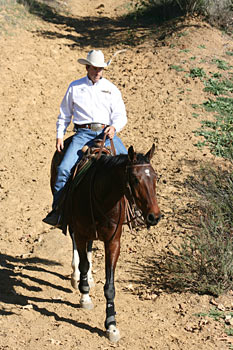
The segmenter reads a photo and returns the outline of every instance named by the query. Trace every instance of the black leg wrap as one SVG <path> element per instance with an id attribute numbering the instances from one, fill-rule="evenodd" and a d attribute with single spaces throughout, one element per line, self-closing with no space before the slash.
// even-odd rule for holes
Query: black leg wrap
<path id="1" fill-rule="evenodd" d="M 82 275 L 81 273 L 80 278 L 79 289 L 82 294 L 88 294 L 90 289 L 88 282 L 87 273 L 86 275 Z"/>
<path id="2" fill-rule="evenodd" d="M 110 325 L 115 325 L 116 327 L 116 322 L 115 317 L 116 313 L 115 311 L 114 302 L 107 302 L 106 313 L 105 328 L 108 329 Z"/>

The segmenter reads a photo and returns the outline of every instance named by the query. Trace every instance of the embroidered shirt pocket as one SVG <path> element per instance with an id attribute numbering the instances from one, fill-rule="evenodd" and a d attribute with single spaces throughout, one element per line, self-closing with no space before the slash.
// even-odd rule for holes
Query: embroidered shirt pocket
<path id="1" fill-rule="evenodd" d="M 76 92 L 74 98 L 74 103 L 78 106 L 85 106 L 87 103 L 89 99 L 89 95 L 87 89 L 83 88 L 78 88 Z"/>
<path id="2" fill-rule="evenodd" d="M 107 109 L 108 113 L 110 113 L 112 102 L 112 92 L 109 90 L 102 89 L 101 91 L 100 89 L 101 93 L 101 99 L 103 106 Z"/>
<path id="3" fill-rule="evenodd" d="M 111 95 L 111 91 L 109 90 L 101 90 L 102 93 L 103 91 L 103 93 Z"/>

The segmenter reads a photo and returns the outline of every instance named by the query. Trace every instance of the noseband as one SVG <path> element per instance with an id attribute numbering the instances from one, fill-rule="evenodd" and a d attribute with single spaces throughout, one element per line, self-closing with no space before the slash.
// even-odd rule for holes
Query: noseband
<path id="1" fill-rule="evenodd" d="M 127 165 L 126 168 L 143 167 L 144 166 L 151 166 L 151 164 L 150 163 L 146 163 L 144 164 L 137 164 Z"/>

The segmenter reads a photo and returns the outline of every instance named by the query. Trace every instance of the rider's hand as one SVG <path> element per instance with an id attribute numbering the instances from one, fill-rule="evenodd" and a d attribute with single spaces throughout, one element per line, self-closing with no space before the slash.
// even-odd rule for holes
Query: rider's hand
<path id="1" fill-rule="evenodd" d="M 64 147 L 63 138 L 57 138 L 56 141 L 56 148 L 59 153 L 61 153 Z"/>
<path id="2" fill-rule="evenodd" d="M 116 131 L 114 126 L 108 126 L 104 131 L 104 132 L 110 139 L 114 139 L 113 138 L 115 134 L 115 130 Z"/>

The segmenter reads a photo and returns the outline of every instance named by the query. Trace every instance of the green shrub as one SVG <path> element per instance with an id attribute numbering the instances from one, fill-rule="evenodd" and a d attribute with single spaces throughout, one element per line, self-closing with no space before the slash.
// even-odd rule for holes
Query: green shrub
<path id="1" fill-rule="evenodd" d="M 195 211 L 198 214 L 193 221 L 193 234 L 184 237 L 180 245 L 174 247 L 175 252 L 167 255 L 160 268 L 163 272 L 163 284 L 174 290 L 182 291 L 187 290 L 201 294 L 219 295 L 233 288 L 233 174 L 231 173 L 205 168 L 200 173 L 197 177 L 191 177 L 187 183 L 187 186 L 198 195 L 198 205 Z"/>
<path id="2" fill-rule="evenodd" d="M 192 14 L 190 15 L 197 14 L 204 15 L 209 22 L 220 27 L 225 29 L 231 33 L 232 23 L 232 13 L 233 7 L 232 0 L 135 0 L 131 0 L 131 9 L 130 16 L 136 21 L 149 21 L 153 23 L 159 23 L 163 21 L 183 15 Z"/>
<path id="3" fill-rule="evenodd" d="M 228 79 L 224 80 L 222 80 L 210 78 L 208 81 L 204 82 L 205 86 L 204 91 L 209 92 L 215 95 L 219 95 L 232 93 L 233 91 L 233 81 Z"/>
<path id="4" fill-rule="evenodd" d="M 170 65 L 170 69 L 173 69 L 177 71 L 178 72 L 184 71 L 185 70 L 182 66 L 178 65 Z"/>
<path id="5" fill-rule="evenodd" d="M 205 77 L 206 75 L 205 70 L 204 72 L 203 68 L 192 68 L 191 67 L 189 76 L 193 78 L 198 77 Z"/>
<path id="6" fill-rule="evenodd" d="M 212 63 L 216 64 L 218 68 L 224 70 L 228 70 L 232 68 L 233 67 L 229 65 L 227 61 L 226 63 L 226 61 L 214 58 L 212 61 Z"/>
<path id="7" fill-rule="evenodd" d="M 197 13 L 206 13 L 206 10 L 208 5 L 206 0 L 176 0 L 176 2 L 182 10 L 186 13 L 192 14 Z"/>
<path id="8" fill-rule="evenodd" d="M 204 108 L 209 111 L 215 111 L 219 113 L 213 117 L 216 119 L 212 121 L 205 120 L 200 123 L 202 124 L 200 128 L 194 132 L 196 136 L 201 136 L 205 139 L 196 143 L 197 147 L 201 148 L 205 146 L 209 148 L 211 153 L 218 157 L 220 157 L 233 161 L 233 98 L 217 97 L 217 99 L 215 100 L 210 99 L 203 104 Z"/>

